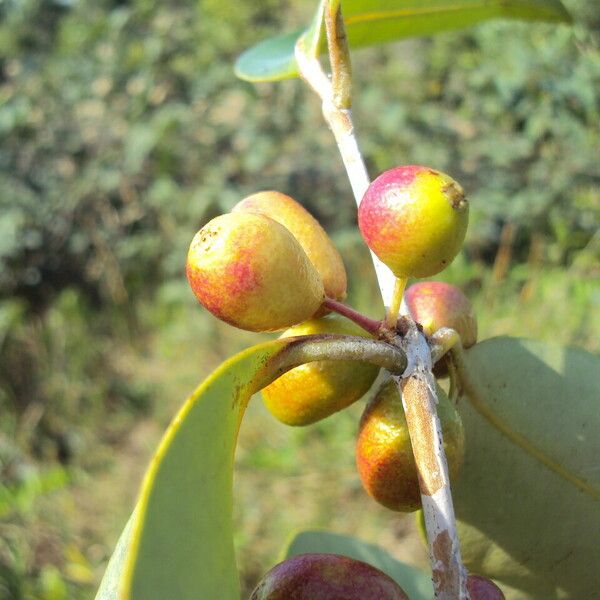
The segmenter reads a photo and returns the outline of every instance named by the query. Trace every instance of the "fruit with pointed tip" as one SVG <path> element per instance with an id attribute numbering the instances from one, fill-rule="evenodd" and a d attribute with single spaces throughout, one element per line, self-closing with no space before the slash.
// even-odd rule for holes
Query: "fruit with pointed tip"
<path id="1" fill-rule="evenodd" d="M 430 335 L 442 327 L 448 327 L 456 330 L 460 336 L 463 347 L 468 348 L 475 344 L 477 340 L 477 321 L 471 302 L 458 287 L 444 282 L 434 281 L 413 283 L 405 292 L 404 300 L 413 318 L 422 325 L 426 334 Z"/>
<path id="2" fill-rule="evenodd" d="M 419 509 L 421 504 L 418 476 L 405 415 L 399 391 L 394 380 L 391 379 L 385 382 L 367 406 L 361 419 L 356 449 L 356 458 L 357 468 L 364 488 L 374 499 L 391 510 L 409 512 Z M 461 418 L 443 390 L 436 385 L 438 400 L 437 411 L 441 423 L 445 451 L 451 479 L 456 476 L 464 458 L 465 436 Z"/>
<path id="3" fill-rule="evenodd" d="M 358 223 L 363 237 L 369 247 L 393 272 L 399 278 L 420 278 L 434 275 L 449 265 L 462 247 L 468 223 L 468 204 L 461 186 L 448 175 L 423 166 L 407 165 L 388 170 L 375 179 L 368 188 L 359 206 Z"/>
<path id="4" fill-rule="evenodd" d="M 408 600 L 408 596 L 396 582 L 383 572 L 364 562 L 341 555 L 316 553 L 295 556 L 273 567 L 260 581 L 250 596 L 250 600 Z"/>
<path id="5" fill-rule="evenodd" d="M 269 411 L 279 420 L 289 425 L 297 426 L 311 424 L 349 406 L 365 394 L 371 386 L 379 371 L 378 367 L 369 363 L 363 363 L 355 361 L 316 361 L 299 366 L 284 374 L 262 390 L 264 402 Z M 286 330 L 280 337 L 284 338 L 306 335 L 329 333 L 369 337 L 368 333 L 349 320 L 336 314 L 331 314 L 319 319 L 312 319 Z"/>
<path id="6" fill-rule="evenodd" d="M 467 589 L 470 596 L 470 600 L 505 600 L 505 596 L 499 587 L 491 580 L 485 577 L 477 575 L 469 574 L 467 578 Z"/>
<path id="7" fill-rule="evenodd" d="M 212 220 L 197 233 L 192 242 L 187 256 L 186 273 L 193 291 L 200 303 L 218 318 L 239 328 L 254 331 L 273 331 L 285 328 L 310 318 L 318 311 L 324 299 L 324 288 L 319 274 L 294 236 L 281 224 L 265 216 L 239 212 L 222 215 Z"/>
<path id="8" fill-rule="evenodd" d="M 330 298 L 337 300 L 342 300 L 346 297 L 347 279 L 345 268 L 341 257 L 328 235 L 316 219 L 299 203 L 291 197 L 276 191 L 262 191 L 247 197 L 241 201 L 233 208 L 232 212 L 242 212 L 260 214 L 270 217 L 287 228 L 298 241 L 321 276 L 326 295 Z"/>

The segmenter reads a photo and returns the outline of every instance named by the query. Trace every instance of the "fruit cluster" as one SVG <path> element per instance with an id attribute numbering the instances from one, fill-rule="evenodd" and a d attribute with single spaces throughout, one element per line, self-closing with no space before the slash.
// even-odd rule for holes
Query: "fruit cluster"
<path id="1" fill-rule="evenodd" d="M 279 192 L 264 191 L 245 198 L 228 213 L 212 220 L 194 236 L 187 258 L 187 276 L 197 300 L 217 317 L 239 328 L 258 332 L 283 331 L 281 338 L 328 333 L 389 339 L 389 325 L 382 321 L 377 327 L 364 328 L 364 317 L 340 303 L 346 297 L 347 277 L 341 256 L 317 220 L 292 198 Z M 359 228 L 368 246 L 391 270 L 399 280 L 434 276 L 452 262 L 462 245 L 468 223 L 468 205 L 461 186 L 443 173 L 421 166 L 401 166 L 381 174 L 369 187 L 358 210 Z M 366 491 L 381 504 L 395 511 L 414 511 L 420 507 L 419 480 L 402 403 L 396 383 L 388 377 L 365 408 L 360 424 L 356 449 L 357 469 Z M 324 361 L 310 363 L 291 369 L 262 390 L 264 402 L 269 411 L 282 422 L 292 426 L 309 425 L 351 405 L 369 391 L 380 369 L 369 363 Z M 294 598 L 406 598 L 405 594 L 388 577 L 365 564 L 332 555 L 307 555 L 276 566 L 253 593 L 252 599 L 291 598 L 290 589 L 296 589 Z M 407 289 L 404 298 L 408 312 L 428 337 L 443 326 L 456 330 L 466 348 L 477 341 L 476 320 L 470 302 L 459 289 L 445 282 L 418 282 Z M 460 417 L 450 399 L 438 385 L 438 409 L 451 478 L 455 477 L 463 461 L 465 437 Z M 341 581 L 353 587 L 353 572 L 375 592 L 356 591 L 354 595 L 342 595 L 334 590 Z M 442 375 L 445 367 L 438 365 L 438 375 Z M 334 578 L 325 582 L 326 573 Z"/>

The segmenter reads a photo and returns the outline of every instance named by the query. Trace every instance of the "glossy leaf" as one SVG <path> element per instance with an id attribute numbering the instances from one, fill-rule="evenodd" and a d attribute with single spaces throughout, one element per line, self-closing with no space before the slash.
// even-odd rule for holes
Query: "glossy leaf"
<path id="1" fill-rule="evenodd" d="M 394 41 L 410 37 L 429 35 L 444 31 L 468 27 L 488 19 L 499 18 L 555 22 L 570 22 L 570 17 L 560 0 L 342 0 L 342 7 L 351 49 Z M 300 30 L 261 42 L 243 53 L 236 63 L 235 69 L 238 77 L 250 81 L 271 81 L 293 77 L 298 75 L 294 54 L 294 47 L 297 40 L 305 32 Z M 317 40 L 321 40 L 320 50 L 325 51 L 321 17 L 323 6 L 321 2 L 310 28 L 305 30 L 311 45 Z"/>
<path id="2" fill-rule="evenodd" d="M 590 599 L 600 597 L 600 474 L 600 359 L 579 349 L 509 338 L 495 338 L 476 345 L 467 351 L 467 365 L 482 391 L 481 406 L 464 398 L 458 403 L 466 433 L 466 457 L 461 473 L 452 486 L 464 560 L 469 570 L 495 579 L 523 592 L 507 593 L 507 598 L 530 599 Z M 534 455 L 539 450 L 552 464 L 550 468 Z"/>
<path id="3" fill-rule="evenodd" d="M 404 590 L 411 600 L 431 600 L 433 596 L 433 589 L 430 576 L 424 572 L 414 567 L 398 561 L 383 549 L 375 545 L 367 543 L 352 537 L 325 531 L 314 530 L 301 532 L 295 536 L 288 547 L 282 560 L 305 553 L 330 553 L 344 555 L 367 563 L 379 569 L 397 582 Z"/>
<path id="4" fill-rule="evenodd" d="M 232 480 L 234 451 L 239 425 L 249 399 L 268 370 L 272 358 L 287 345 L 278 340 L 251 348 L 227 361 L 204 382 L 186 402 L 168 429 L 155 455 L 144 481 L 137 507 L 124 532 L 110 563 L 97 596 L 97 600 L 119 599 L 146 600 L 217 598 L 221 600 L 239 600 L 239 582 L 233 547 L 232 515 Z"/>

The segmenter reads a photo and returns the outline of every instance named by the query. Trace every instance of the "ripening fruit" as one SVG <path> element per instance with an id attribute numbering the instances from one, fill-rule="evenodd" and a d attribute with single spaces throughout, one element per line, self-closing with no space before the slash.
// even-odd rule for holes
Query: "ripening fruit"
<path id="1" fill-rule="evenodd" d="M 447 283 L 435 281 L 415 283 L 406 290 L 404 299 L 413 318 L 423 326 L 425 333 L 430 335 L 442 327 L 449 327 L 457 331 L 460 336 L 464 349 L 474 345 L 477 340 L 477 323 L 472 304 L 459 288 Z"/>
<path id="2" fill-rule="evenodd" d="M 300 554 L 273 567 L 262 579 L 252 593 L 250 600 L 408 600 L 408 596 L 396 582 L 383 572 L 368 564 L 348 557 L 332 554 Z"/>
<path id="3" fill-rule="evenodd" d="M 204 226 L 194 237 L 188 253 L 186 271 L 188 279 L 196 297 L 209 311 L 222 320 L 242 329 L 253 331 L 272 331 L 285 328 L 310 318 L 317 312 L 324 298 L 323 285 L 318 273 L 295 238 L 284 226 L 265 216 L 241 213 L 229 214 L 217 217 Z"/>
<path id="4" fill-rule="evenodd" d="M 320 224 L 304 207 L 292 198 L 282 193 L 274 191 L 261 191 L 242 200 L 233 208 L 231 212 L 246 212 L 265 215 L 284 225 L 296 238 L 321 276 L 326 295 L 330 298 L 342 300 L 346 297 L 347 283 L 346 271 L 341 256 Z"/>
<path id="5" fill-rule="evenodd" d="M 469 574 L 467 578 L 467 589 L 470 596 L 470 600 L 505 600 L 505 597 L 503 593 L 497 585 L 489 579 L 482 576 Z"/>
<path id="6" fill-rule="evenodd" d="M 395 382 L 391 379 L 384 383 L 373 399 L 369 402 L 361 419 L 356 450 L 356 458 L 358 471 L 365 489 L 374 499 L 391 510 L 409 512 L 419 509 L 421 504 L 417 470 L 413 455 L 411 442 L 400 395 Z M 451 479 L 457 474 L 464 457 L 465 434 L 460 416 L 442 389 L 437 386 L 438 404 L 437 409 L 441 424 L 448 467 Z"/>
<path id="7" fill-rule="evenodd" d="M 311 424 L 347 407 L 364 395 L 371 386 L 380 369 L 372 364 L 353 361 L 316 361 L 299 366 L 287 372 L 262 390 L 264 402 L 269 411 L 278 419 L 284 423 L 296 426 Z M 282 334 L 282 338 L 305 335 L 329 333 L 369 337 L 368 333 L 352 322 L 336 314 L 332 314 L 322 318 L 310 320 L 290 328 Z"/>
<path id="8" fill-rule="evenodd" d="M 461 248 L 468 224 L 468 204 L 461 186 L 446 174 L 423 166 L 410 165 L 397 167 L 383 173 L 371 183 L 360 204 L 358 215 L 359 226 L 363 237 L 369 247 L 393 272 L 399 278 L 421 278 L 435 275 L 450 264 Z"/>

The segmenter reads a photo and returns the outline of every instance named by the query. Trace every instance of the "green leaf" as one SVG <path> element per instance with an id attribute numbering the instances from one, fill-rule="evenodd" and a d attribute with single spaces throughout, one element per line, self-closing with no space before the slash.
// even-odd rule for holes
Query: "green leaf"
<path id="1" fill-rule="evenodd" d="M 163 600 L 173 598 L 180 600 L 239 600 L 239 584 L 233 545 L 232 514 L 233 461 L 238 431 L 248 402 L 252 395 L 290 368 L 328 356 L 343 360 L 365 360 L 368 353 L 371 360 L 402 371 L 406 363 L 404 355 L 384 343 L 353 336 L 323 334 L 279 339 L 250 348 L 228 360 L 200 385 L 171 422 L 147 470 L 136 507 L 111 559 L 97 595 L 97 600 Z"/>
<path id="2" fill-rule="evenodd" d="M 481 403 L 463 398 L 458 405 L 466 430 L 466 459 L 459 476 L 452 486 L 464 561 L 470 571 L 488 576 L 524 592 L 506 596 L 520 599 L 599 599 L 600 575 L 597 567 L 600 563 L 600 403 L 600 359 L 582 350 L 511 338 L 495 338 L 476 345 L 467 352 L 466 360 L 469 371 L 482 391 Z"/>
<path id="3" fill-rule="evenodd" d="M 314 530 L 301 532 L 295 536 L 287 548 L 284 558 L 288 558 L 306 553 L 329 553 L 347 556 L 367 563 L 379 569 L 397 582 L 405 591 L 411 600 L 431 600 L 433 596 L 433 589 L 430 576 L 419 569 L 401 562 L 394 558 L 382 548 L 362 541 L 352 537 L 325 531 Z"/>
<path id="4" fill-rule="evenodd" d="M 298 75 L 294 51 L 296 41 L 305 30 L 301 29 L 267 39 L 257 44 L 243 53 L 237 60 L 234 67 L 236 75 L 241 79 L 254 82 L 265 81 L 274 81 L 292 78 Z"/>
<path id="5" fill-rule="evenodd" d="M 410 37 L 431 35 L 443 31 L 468 27 L 489 19 L 499 18 L 555 22 L 570 22 L 570 16 L 560 0 L 342 0 L 342 7 L 351 49 L 394 41 Z M 322 26 L 322 13 L 324 5 L 322 0 L 310 28 L 275 37 L 259 43 L 242 54 L 236 62 L 235 69 L 237 76 L 248 81 L 273 81 L 298 76 L 294 52 L 295 43 L 304 33 L 312 46 L 315 41 L 321 41 L 320 50 L 325 50 Z"/>
<path id="6" fill-rule="evenodd" d="M 169 427 L 146 474 L 136 509 L 121 537 L 98 592 L 97 600 L 164 600 L 168 598 L 238 600 L 240 592 L 233 545 L 232 516 L 232 491 L 233 459 L 238 429 L 248 401 L 275 366 L 274 357 L 290 343 L 277 340 L 251 348 L 227 361 L 204 382 L 186 402 Z"/>

